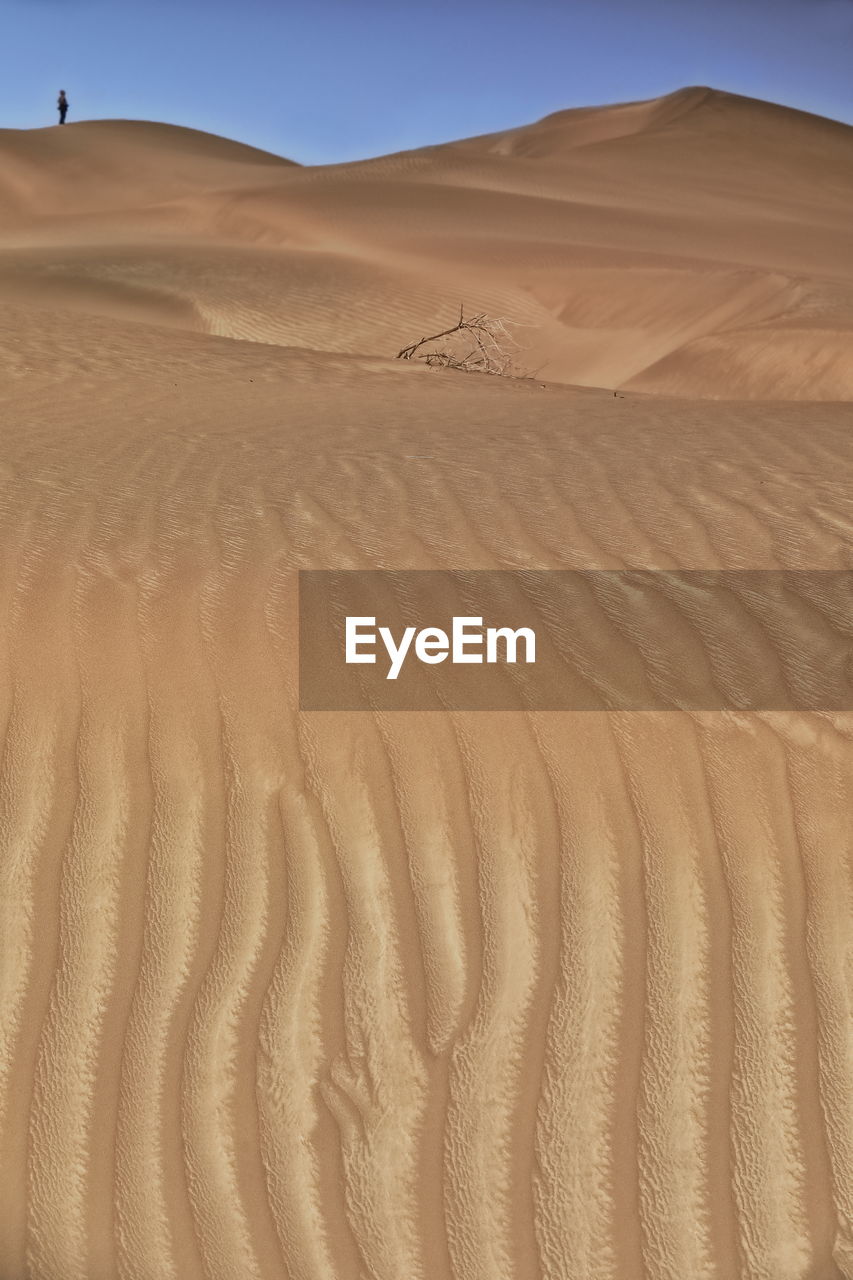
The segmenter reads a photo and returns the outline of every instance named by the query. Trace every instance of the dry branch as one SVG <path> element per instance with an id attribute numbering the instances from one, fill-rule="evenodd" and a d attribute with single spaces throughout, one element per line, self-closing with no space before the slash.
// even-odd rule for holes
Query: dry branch
<path id="1" fill-rule="evenodd" d="M 412 343 L 397 352 L 397 359 L 410 360 L 414 358 L 421 359 L 431 366 L 447 367 L 496 375 L 513 376 L 513 361 L 519 347 L 508 327 L 512 322 L 502 318 L 490 317 L 485 311 L 465 319 L 462 303 L 458 322 L 450 328 Z M 456 335 L 464 335 L 463 345 L 457 341 L 440 349 L 420 350 L 428 345 Z"/>

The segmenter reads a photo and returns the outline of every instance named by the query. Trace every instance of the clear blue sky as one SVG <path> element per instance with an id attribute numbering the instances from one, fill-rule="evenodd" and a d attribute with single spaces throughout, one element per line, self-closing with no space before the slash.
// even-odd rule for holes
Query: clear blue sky
<path id="1" fill-rule="evenodd" d="M 308 163 L 348 160 L 523 124 L 565 107 L 652 97 L 689 84 L 702 84 L 777 101 L 853 123 L 853 0 L 529 0 L 523 4 L 494 0 L 428 0 L 422 5 L 386 0 L 138 0 L 3 0 L 3 70 L 0 79 L 0 126 L 27 128 L 55 123 L 55 93 L 64 86 L 71 102 L 70 120 L 119 117 L 165 120 L 224 134 Z"/>

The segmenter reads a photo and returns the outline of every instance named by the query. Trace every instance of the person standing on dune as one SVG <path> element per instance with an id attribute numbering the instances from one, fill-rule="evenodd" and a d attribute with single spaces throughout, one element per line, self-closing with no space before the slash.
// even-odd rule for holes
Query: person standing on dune
<path id="1" fill-rule="evenodd" d="M 60 125 L 64 125 L 69 105 L 64 88 L 60 90 L 57 104 L 60 118 L 59 121 Z"/>

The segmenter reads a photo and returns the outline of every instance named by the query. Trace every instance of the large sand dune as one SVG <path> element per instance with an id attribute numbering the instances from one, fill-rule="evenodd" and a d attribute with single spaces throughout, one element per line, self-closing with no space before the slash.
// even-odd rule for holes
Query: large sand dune
<path id="1" fill-rule="evenodd" d="M 853 718 L 842 713 L 308 714 L 297 711 L 297 568 L 849 568 L 853 525 L 850 485 L 853 134 L 843 126 L 703 89 L 650 103 L 561 114 L 529 128 L 355 165 L 306 170 L 224 141 L 164 126 L 107 122 L 2 136 L 0 599 L 0 1273 L 2 1280 L 835 1280 L 853 1280 Z M 468 376 L 388 360 L 403 342 L 450 318 L 461 297 L 526 324 L 536 381 Z"/>
<path id="2" fill-rule="evenodd" d="M 853 203 L 853 128 L 782 108 L 696 87 L 648 103 L 562 112 L 526 128 L 356 164 L 304 169 L 248 147 L 177 127 L 121 121 L 90 122 L 31 133 L 0 132 L 0 286 L 36 305 L 152 319 L 231 337 L 314 349 L 391 356 L 408 340 L 442 328 L 461 302 L 505 316 L 521 326 L 522 366 L 555 381 L 707 397 L 841 399 L 853 394 L 853 240 L 848 213 Z"/>

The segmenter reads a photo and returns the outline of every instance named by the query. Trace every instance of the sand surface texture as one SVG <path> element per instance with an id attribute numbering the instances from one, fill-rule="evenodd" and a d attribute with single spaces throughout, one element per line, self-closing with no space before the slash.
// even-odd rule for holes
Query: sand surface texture
<path id="1" fill-rule="evenodd" d="M 767 105 L 695 88 L 649 103 L 560 114 L 530 128 L 354 165 L 308 170 L 224 140 L 161 125 L 106 121 L 0 136 L 0 730 L 0 1278 L 21 1280 L 852 1280 L 853 1254 L 853 716 L 809 713 L 300 713 L 297 708 L 296 571 L 300 568 L 850 569 L 853 522 L 849 477 L 853 409 L 853 129 Z M 535 379 L 507 381 L 391 360 L 401 345 L 448 322 L 462 300 L 520 323 Z"/>

